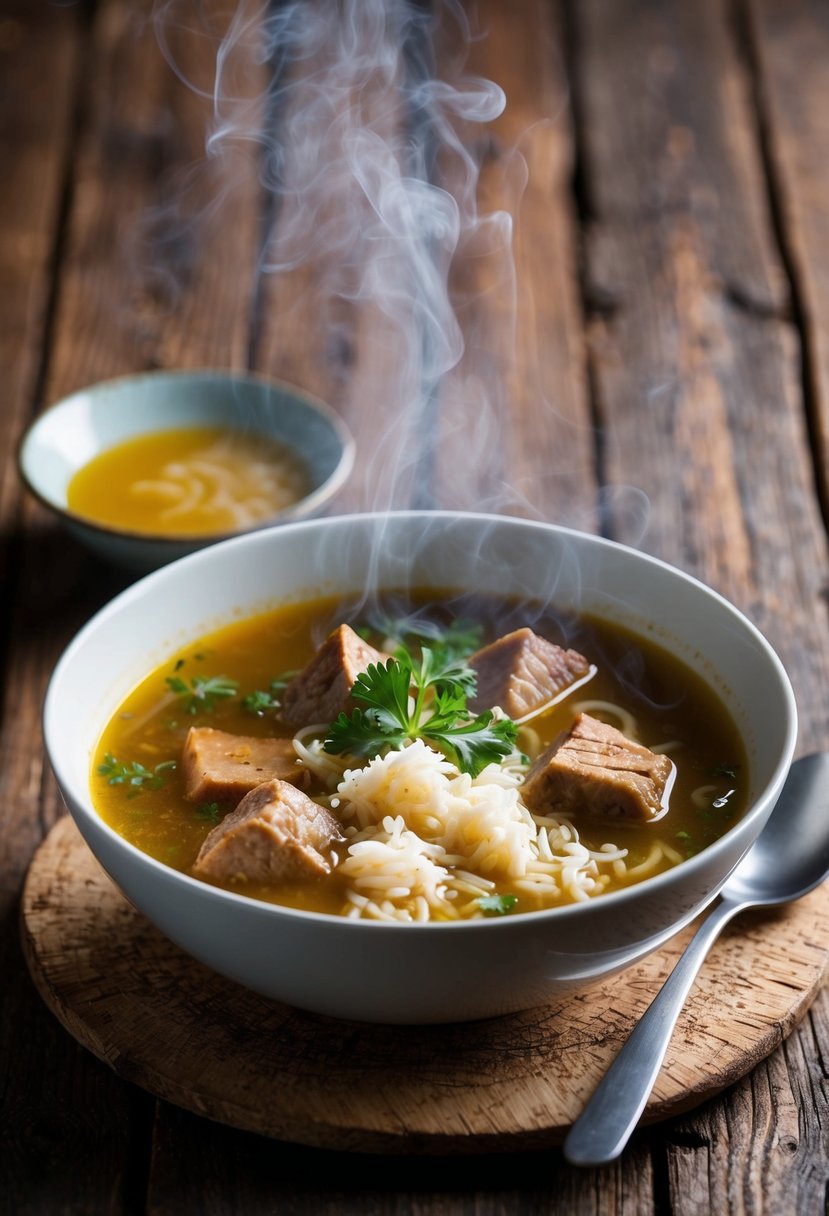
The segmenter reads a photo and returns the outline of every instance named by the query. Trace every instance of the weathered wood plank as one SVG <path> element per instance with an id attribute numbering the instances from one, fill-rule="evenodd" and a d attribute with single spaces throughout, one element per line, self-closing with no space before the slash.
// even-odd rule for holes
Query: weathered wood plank
<path id="1" fill-rule="evenodd" d="M 22 492 L 14 464 L 16 443 L 31 413 L 42 357 L 47 308 L 51 287 L 50 259 L 57 239 L 64 171 L 68 158 L 83 30 L 77 15 L 55 10 L 49 18 L 22 3 L 12 6 L 0 26 L 0 57 L 3 85 L 0 119 L 3 143 L 12 167 L 10 187 L 0 192 L 0 298 L 2 302 L 2 326 L 0 330 L 0 359 L 8 370 L 0 423 L 0 449 L 4 458 L 0 474 L 0 531 L 2 535 L 0 578 L 3 624 L 8 628 L 18 571 L 11 558 Z M 0 832 L 0 878 L 3 894 L 2 915 L 10 915 L 10 899 L 18 888 L 25 850 L 13 832 Z M 0 814 L 6 813 L 15 794 L 27 787 L 12 785 L 8 762 L 0 764 Z M 16 714 L 5 713 L 1 719 L 6 731 L 14 728 Z M 44 78 L 54 83 L 48 91 L 33 85 Z"/>
<path id="2" fill-rule="evenodd" d="M 39 722 L 43 680 L 56 650 L 55 614 L 67 607 L 66 628 L 79 619 L 76 606 L 66 605 L 73 581 L 59 549 L 40 548 L 43 532 L 30 526 L 31 512 L 26 509 L 26 548 L 18 550 L 22 492 L 13 465 L 16 442 L 33 408 L 42 372 L 52 286 L 52 263 L 59 240 L 64 177 L 69 165 L 81 67 L 85 62 L 86 34 L 83 10 L 7 3 L 0 25 L 0 123 L 10 172 L 0 198 L 0 281 L 3 309 L 0 356 L 7 370 L 0 432 L 3 466 L 0 476 L 0 549 L 4 639 L 9 648 L 3 685 L 0 793 L 0 1060 L 2 1064 L 0 1127 L 4 1148 L 0 1158 L 0 1202 L 5 1212 L 35 1213 L 47 1210 L 117 1210 L 127 1203 L 132 1113 L 137 1100 L 71 1040 L 46 1012 L 28 978 L 18 944 L 16 904 L 23 872 L 43 826 L 39 810 L 43 774 Z M 21 577 L 21 556 L 36 550 L 46 564 L 38 581 Z M 100 1110 L 109 1112 L 103 1125 Z"/>
<path id="3" fill-rule="evenodd" d="M 205 141 L 211 132 L 211 103 L 191 88 L 211 89 L 218 39 L 171 23 L 165 39 L 183 80 L 179 80 L 162 54 L 150 18 L 152 4 L 109 0 L 97 8 L 85 124 L 75 162 L 72 206 L 63 261 L 46 398 L 52 400 L 90 381 L 153 367 L 246 366 L 259 234 L 259 192 L 257 159 L 240 153 L 231 134 L 216 142 L 211 160 L 205 158 Z"/>
<path id="4" fill-rule="evenodd" d="M 678 1216 L 697 1216 L 720 1211 L 802 1213 L 823 1211 L 829 1170 L 824 1147 L 829 1110 L 825 1090 L 825 1071 L 819 1066 L 826 1043 L 828 996 L 823 992 L 800 1028 L 768 1059 L 718 1101 L 703 1108 L 691 1118 L 674 1120 L 664 1132 L 669 1145 L 668 1176 L 671 1210 Z"/>
<path id="5" fill-rule="evenodd" d="M 747 16 L 748 52 L 758 68 L 758 95 L 762 103 L 762 117 L 783 243 L 794 281 L 797 308 L 803 329 L 806 378 L 816 442 L 820 488 L 824 504 L 829 503 L 829 331 L 824 320 L 829 313 L 829 217 L 824 203 L 829 185 L 829 112 L 826 105 L 826 64 L 829 51 L 829 19 L 825 5 L 810 0 L 750 0 L 739 10 Z"/>
<path id="6" fill-rule="evenodd" d="M 604 466 L 610 488 L 634 487 L 649 499 L 650 515 L 641 544 L 710 583 L 744 609 L 777 647 L 794 681 L 802 718 L 801 748 L 821 746 L 829 736 L 829 709 L 824 693 L 829 661 L 823 593 L 827 576 L 826 542 L 815 500 L 798 367 L 799 337 L 787 318 L 782 266 L 772 233 L 748 80 L 733 38 L 728 6 L 718 0 L 696 5 L 592 2 L 575 7 L 588 200 L 593 216 L 587 243 L 589 298 L 593 300 L 592 353 L 599 408 L 606 431 Z M 610 514 L 620 539 L 641 540 L 617 511 Z"/>
<path id="7" fill-rule="evenodd" d="M 504 115 L 482 129 L 470 149 L 479 156 L 478 229 L 463 244 L 452 281 L 465 340 L 464 358 L 439 392 L 436 496 L 441 506 L 506 510 L 595 531 L 597 502 L 593 434 L 587 388 L 578 270 L 579 236 L 571 189 L 574 149 L 564 65 L 564 33 L 557 9 L 533 0 L 507 6 L 492 1 L 477 6 L 478 21 L 470 50 L 468 72 L 496 82 L 507 94 Z"/>
<path id="8" fill-rule="evenodd" d="M 370 1212 L 375 1216 L 536 1216 L 621 1216 L 632 1212 L 639 1216 L 652 1216 L 652 1176 L 646 1147 L 631 1150 L 629 1171 L 616 1166 L 603 1171 L 576 1171 L 564 1164 L 559 1153 L 512 1154 L 467 1158 L 382 1157 L 330 1152 L 283 1144 L 219 1127 L 172 1108 L 168 1122 L 157 1127 L 153 1147 L 153 1176 L 157 1184 L 150 1193 L 147 1216 L 171 1216 L 186 1209 L 215 1214 L 237 1212 L 250 1216 L 265 1216 L 277 1209 L 281 1216 L 342 1216 Z M 188 1142 L 193 1152 L 184 1163 L 179 1159 L 179 1145 Z M 222 1161 L 233 1159 L 234 1171 L 223 1170 Z M 199 1195 L 197 1209 L 192 1196 Z"/>
<path id="9" fill-rule="evenodd" d="M 0 615 L 5 618 L 12 601 L 15 571 L 10 560 L 20 500 L 20 486 L 15 467 L 16 445 L 31 412 L 41 370 L 42 344 L 51 291 L 50 261 L 58 234 L 64 178 L 68 162 L 75 98 L 75 81 L 84 31 L 78 13 L 34 11 L 23 1 L 6 5 L 0 25 L 0 140 L 7 168 L 4 188 L 0 193 L 0 362 L 5 370 L 3 408 L 0 414 L 0 538 Z M 42 80 L 50 80 L 50 89 L 41 88 Z"/>

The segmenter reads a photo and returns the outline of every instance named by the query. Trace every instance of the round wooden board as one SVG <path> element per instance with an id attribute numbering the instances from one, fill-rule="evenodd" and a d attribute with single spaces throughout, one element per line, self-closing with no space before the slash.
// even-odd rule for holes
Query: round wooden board
<path id="1" fill-rule="evenodd" d="M 68 817 L 57 824 L 32 860 L 22 902 L 23 944 L 32 976 L 46 1003 L 75 1038 L 123 1077 L 188 1110 L 241 1129 L 314 1146 L 372 1152 L 473 1152 L 537 1147 L 560 1142 L 621 1043 L 673 965 L 692 930 L 685 931 L 662 950 L 610 980 L 525 1013 L 471 1024 L 406 1028 L 355 1024 L 304 1013 L 261 997 L 213 973 L 176 948 L 124 899 L 96 862 Z M 823 981 L 829 940 L 829 884 L 795 904 L 775 912 L 744 914 L 715 945 L 684 1011 L 644 1119 L 660 1120 L 697 1104 L 737 1080 L 777 1046 L 807 1010 Z"/>

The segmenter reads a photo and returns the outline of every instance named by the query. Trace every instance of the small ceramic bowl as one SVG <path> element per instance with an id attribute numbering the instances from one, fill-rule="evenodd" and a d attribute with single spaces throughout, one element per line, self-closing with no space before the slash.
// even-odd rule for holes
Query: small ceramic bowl
<path id="1" fill-rule="evenodd" d="M 215 370 L 152 372 L 99 383 L 64 398 L 43 413 L 25 433 L 17 455 L 21 477 L 35 496 L 58 516 L 77 538 L 106 559 L 143 573 L 225 538 L 231 533 L 182 536 L 159 535 L 111 527 L 85 519 L 67 507 L 67 489 L 74 474 L 96 456 L 114 445 L 146 433 L 189 426 L 227 427 L 232 430 L 257 433 L 285 444 L 301 458 L 310 478 L 310 490 L 305 497 L 256 526 L 260 527 L 315 515 L 344 483 L 354 462 L 354 441 L 346 426 L 328 406 L 292 386 L 243 373 Z"/>
<path id="2" fill-rule="evenodd" d="M 766 822 L 782 787 L 796 743 L 796 711 L 792 689 L 777 656 L 751 623 L 711 589 L 656 559 L 599 538 L 516 518 L 434 512 L 315 519 L 238 537 L 165 567 L 127 589 L 88 623 L 71 644 L 53 674 L 44 710 L 44 741 L 64 799 L 95 856 L 133 904 L 178 945 L 217 971 L 268 996 L 320 1013 L 368 1021 L 422 1023 L 473 1019 L 530 1007 L 625 967 L 661 945 L 711 901 Z M 747 749 L 748 811 L 724 836 L 669 871 L 587 902 L 520 915 L 440 924 L 380 923 L 282 907 L 206 884 L 162 864 L 127 842 L 96 814 L 90 792 L 92 757 L 105 724 L 134 685 L 179 648 L 231 620 L 283 604 L 336 593 L 351 601 L 372 587 L 397 588 L 451 588 L 544 602 L 564 612 L 585 611 L 645 636 L 673 652 L 715 688 L 733 716 Z"/>

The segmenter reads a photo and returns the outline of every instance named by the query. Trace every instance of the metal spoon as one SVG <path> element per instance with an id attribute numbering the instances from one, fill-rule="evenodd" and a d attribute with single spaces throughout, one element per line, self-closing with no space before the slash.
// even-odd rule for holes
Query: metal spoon
<path id="1" fill-rule="evenodd" d="M 575 1165 L 600 1165 L 614 1160 L 623 1150 L 642 1113 L 665 1056 L 677 1018 L 706 955 L 725 924 L 746 908 L 777 905 L 795 900 L 819 885 L 829 875 L 829 754 L 820 753 L 801 758 L 792 765 L 778 801 L 763 830 L 721 889 L 720 899 L 692 939 L 667 980 L 635 1028 L 567 1136 L 563 1148 L 566 1159 Z"/>

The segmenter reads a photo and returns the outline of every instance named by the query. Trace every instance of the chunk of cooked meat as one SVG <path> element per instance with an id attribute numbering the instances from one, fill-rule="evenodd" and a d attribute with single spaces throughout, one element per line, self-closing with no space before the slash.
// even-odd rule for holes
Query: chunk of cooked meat
<path id="1" fill-rule="evenodd" d="M 623 819 L 640 822 L 656 819 L 666 810 L 675 771 L 672 761 L 629 739 L 617 729 L 585 714 L 579 714 L 568 734 L 545 751 L 532 766 L 521 788 L 522 801 L 535 813 L 575 818 L 583 814 L 594 818 Z"/>
<path id="2" fill-rule="evenodd" d="M 331 872 L 330 850 L 333 843 L 343 838 L 340 826 L 330 811 L 316 803 L 288 782 L 272 780 L 259 785 L 244 797 L 240 803 L 206 838 L 192 869 L 195 876 L 226 882 L 249 882 L 262 884 L 325 875 Z"/>
<path id="3" fill-rule="evenodd" d="M 475 713 L 498 706 L 516 722 L 526 720 L 552 703 L 571 687 L 581 684 L 591 675 L 593 670 L 587 660 L 575 650 L 562 648 L 525 627 L 503 636 L 470 656 L 469 665 L 476 671 L 478 679 L 476 696 L 469 703 Z"/>
<path id="4" fill-rule="evenodd" d="M 362 640 L 348 625 L 343 624 L 331 633 L 310 662 L 287 686 L 282 697 L 280 713 L 282 721 L 296 729 L 312 724 L 332 722 L 343 711 L 349 712 L 355 707 L 350 695 L 357 676 L 371 665 L 385 662 L 389 657 Z"/>
<path id="5" fill-rule="evenodd" d="M 299 763 L 291 739 L 244 737 L 208 727 L 194 727 L 189 730 L 182 753 L 182 767 L 185 783 L 185 798 L 195 802 L 237 802 L 254 788 L 271 779 L 279 779 L 307 789 L 311 782 L 311 773 Z"/>

